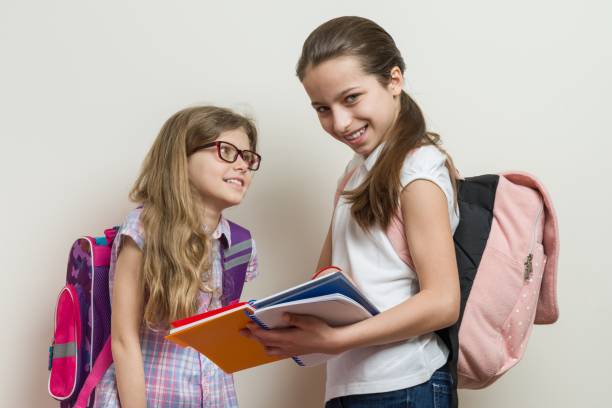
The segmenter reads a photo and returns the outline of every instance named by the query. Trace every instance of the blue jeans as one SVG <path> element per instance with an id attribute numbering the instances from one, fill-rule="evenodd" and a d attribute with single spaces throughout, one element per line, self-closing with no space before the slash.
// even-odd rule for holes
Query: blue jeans
<path id="1" fill-rule="evenodd" d="M 427 382 L 411 387 L 399 390 L 387 392 L 367 394 L 350 395 L 332 399 L 326 403 L 325 408 L 447 408 L 451 407 L 452 380 L 447 366 L 444 366 L 432 374 L 432 376 Z"/>

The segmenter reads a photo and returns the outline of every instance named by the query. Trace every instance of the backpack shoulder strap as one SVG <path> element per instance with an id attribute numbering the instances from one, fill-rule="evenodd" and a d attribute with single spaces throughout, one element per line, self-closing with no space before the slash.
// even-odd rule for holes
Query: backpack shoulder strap
<path id="1" fill-rule="evenodd" d="M 89 399 L 92 392 L 97 385 L 101 380 L 106 371 L 111 364 L 113 360 L 111 349 L 111 337 L 109 336 L 106 341 L 96 360 L 90 373 L 83 384 L 73 408 L 87 408 Z"/>
<path id="2" fill-rule="evenodd" d="M 395 214 L 392 218 L 390 225 L 387 229 L 386 234 L 393 248 L 403 262 L 414 269 L 414 265 L 408 248 L 404 228 L 403 217 L 400 206 Z M 334 208 L 336 207 L 340 197 L 349 181 L 357 168 L 353 168 L 348 171 L 340 182 L 335 194 L 334 204 Z"/>
<path id="3" fill-rule="evenodd" d="M 223 268 L 223 273 L 222 294 L 221 301 L 224 306 L 240 299 L 246 276 L 247 269 L 252 256 L 252 250 L 253 244 L 251 235 L 249 231 L 243 227 L 228 220 L 230 228 L 231 240 L 231 246 L 225 247 L 226 245 L 220 245 L 221 257 Z"/>
<path id="4" fill-rule="evenodd" d="M 337 204 L 342 193 L 343 193 L 346 186 L 348 182 L 354 173 L 356 169 L 357 168 L 354 168 L 347 171 L 344 176 L 341 180 L 335 193 L 334 202 L 334 208 L 335 208 Z"/>
<path id="5" fill-rule="evenodd" d="M 397 212 L 392 218 L 390 223 L 387 229 L 386 234 L 393 248 L 402 261 L 414 270 L 414 263 L 411 257 L 405 233 L 403 215 L 401 210 L 401 206 L 398 206 Z"/>

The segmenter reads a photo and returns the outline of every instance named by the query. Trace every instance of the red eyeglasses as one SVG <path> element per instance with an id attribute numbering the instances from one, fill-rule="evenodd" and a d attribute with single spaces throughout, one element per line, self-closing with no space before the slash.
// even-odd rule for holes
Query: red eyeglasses
<path id="1" fill-rule="evenodd" d="M 224 141 L 217 141 L 209 143 L 196 147 L 190 154 L 190 155 L 200 150 L 216 146 L 218 157 L 222 160 L 229 163 L 234 163 L 239 156 L 244 160 L 250 170 L 254 171 L 258 170 L 261 162 L 261 156 L 253 151 L 247 150 L 241 150 L 231 143 Z"/>

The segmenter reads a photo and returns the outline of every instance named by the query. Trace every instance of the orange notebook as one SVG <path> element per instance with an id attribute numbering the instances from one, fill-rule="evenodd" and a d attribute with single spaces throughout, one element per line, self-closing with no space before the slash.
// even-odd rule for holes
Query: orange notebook
<path id="1" fill-rule="evenodd" d="M 225 308 L 221 311 L 216 310 L 173 323 L 174 327 L 165 338 L 184 347 L 192 347 L 206 356 L 227 373 L 231 373 L 282 359 L 282 357 L 266 355 L 262 345 L 256 341 L 243 336 L 238 332 L 246 327 L 247 323 L 252 322 L 247 313 L 253 313 L 254 309 L 247 303 L 238 303 Z"/>

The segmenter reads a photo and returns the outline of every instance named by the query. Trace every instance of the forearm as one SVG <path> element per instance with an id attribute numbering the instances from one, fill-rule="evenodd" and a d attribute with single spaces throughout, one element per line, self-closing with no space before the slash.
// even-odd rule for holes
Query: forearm
<path id="1" fill-rule="evenodd" d="M 143 363 L 141 349 L 138 341 L 122 341 L 113 339 L 112 344 L 112 352 L 115 365 L 117 387 L 122 408 L 146 408 L 146 396 Z"/>
<path id="2" fill-rule="evenodd" d="M 451 325 L 457 320 L 459 312 L 459 305 L 458 298 L 450 296 L 443 296 L 432 291 L 421 291 L 413 297 L 371 318 L 355 324 L 338 328 L 335 336 L 338 348 L 341 352 L 352 348 L 388 344 L 435 331 Z"/>

